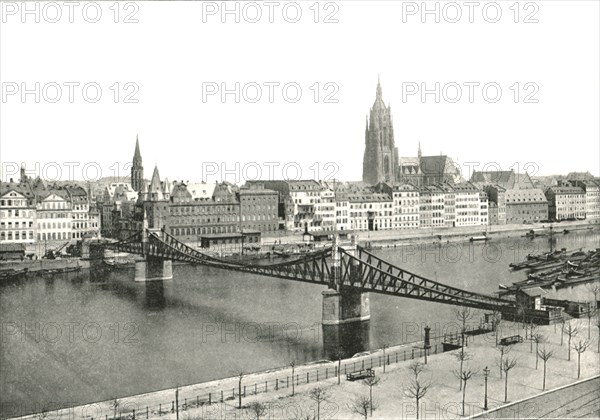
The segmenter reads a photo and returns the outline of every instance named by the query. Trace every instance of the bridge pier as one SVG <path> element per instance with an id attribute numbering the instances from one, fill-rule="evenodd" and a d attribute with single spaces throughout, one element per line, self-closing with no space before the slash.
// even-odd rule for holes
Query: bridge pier
<path id="1" fill-rule="evenodd" d="M 341 268 L 341 256 L 338 247 L 338 240 L 337 235 L 334 238 L 332 247 L 333 277 L 332 282 L 329 289 L 323 292 L 322 321 L 322 325 L 338 325 L 353 322 L 365 321 L 370 319 L 370 314 L 369 293 L 364 293 L 359 289 L 346 285 L 342 285 Z M 351 284 L 357 280 L 358 270 L 357 261 L 353 261 L 350 272 Z M 347 251 L 352 256 L 356 255 L 357 241 L 356 235 L 353 235 L 351 245 Z"/>
<path id="2" fill-rule="evenodd" d="M 159 258 L 147 256 L 145 260 L 135 262 L 135 281 L 141 282 L 152 281 L 170 280 L 173 278 L 172 267 L 172 263 L 170 260 L 166 260 Z"/>
<path id="3" fill-rule="evenodd" d="M 337 325 L 355 322 L 365 321 L 370 319 L 370 308 L 369 293 L 364 293 L 351 287 L 342 286 L 340 291 L 329 289 L 322 292 L 322 325 Z"/>

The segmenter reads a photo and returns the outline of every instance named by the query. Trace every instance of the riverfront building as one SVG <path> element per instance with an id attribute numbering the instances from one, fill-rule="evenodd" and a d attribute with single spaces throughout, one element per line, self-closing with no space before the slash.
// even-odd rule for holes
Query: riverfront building
<path id="1" fill-rule="evenodd" d="M 594 220 L 600 218 L 600 183 L 596 181 L 592 180 L 574 180 L 569 182 L 574 186 L 582 188 L 585 193 L 585 209 L 586 219 Z"/>
<path id="2" fill-rule="evenodd" d="M 0 184 L 0 241 L 3 243 L 35 243 L 36 230 L 36 216 L 35 201 L 31 193 L 27 187 L 18 183 L 11 182 Z"/>
<path id="3" fill-rule="evenodd" d="M 566 186 L 554 186 L 547 189 L 545 193 L 546 197 L 548 200 L 548 213 L 551 220 L 567 220 L 584 219 L 586 211 L 586 195 L 584 190 L 579 187 L 564 185 Z"/>
<path id="4" fill-rule="evenodd" d="M 533 188 L 535 189 L 510 189 L 505 192 L 506 204 L 506 223 L 511 224 L 517 224 L 529 222 L 533 223 L 538 222 L 548 219 L 548 202 L 542 190 Z"/>

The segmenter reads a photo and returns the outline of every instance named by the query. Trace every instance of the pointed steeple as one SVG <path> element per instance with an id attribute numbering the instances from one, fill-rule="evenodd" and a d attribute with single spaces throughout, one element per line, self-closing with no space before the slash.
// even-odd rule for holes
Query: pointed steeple
<path id="1" fill-rule="evenodd" d="M 155 192 L 162 192 L 162 187 L 161 183 L 158 169 L 156 165 L 155 166 L 149 188 L 150 192 L 154 193 Z"/>
<path id="2" fill-rule="evenodd" d="M 378 73 L 378 80 L 376 92 L 376 97 L 377 99 L 381 99 L 382 97 L 382 91 L 380 83 L 380 78 Z"/>
<path id="3" fill-rule="evenodd" d="M 136 142 L 134 155 L 133 160 L 133 162 L 137 162 L 142 163 L 142 159 L 139 146 L 139 139 L 137 135 L 136 136 Z"/>
<path id="4" fill-rule="evenodd" d="M 419 140 L 418 147 L 418 158 L 420 159 L 422 155 L 421 151 L 421 147 L 420 142 Z"/>

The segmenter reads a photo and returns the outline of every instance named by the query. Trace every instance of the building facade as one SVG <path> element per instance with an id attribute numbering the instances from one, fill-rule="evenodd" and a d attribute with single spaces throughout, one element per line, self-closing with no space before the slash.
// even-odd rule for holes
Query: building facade
<path id="1" fill-rule="evenodd" d="M 12 183 L 5 183 L 0 190 L 0 241 L 3 243 L 34 243 L 36 232 L 36 214 L 34 200 L 26 195 L 26 191 L 21 187 Z"/>
<path id="2" fill-rule="evenodd" d="M 533 223 L 548 219 L 548 202 L 542 190 L 533 188 L 535 189 L 507 189 L 505 193 L 506 209 L 506 224 L 512 224 Z"/>
<path id="3" fill-rule="evenodd" d="M 580 187 L 568 186 L 554 186 L 547 189 L 545 193 L 548 203 L 548 214 L 551 220 L 561 221 L 562 220 L 568 220 L 585 219 L 586 213 L 586 195 L 584 190 Z"/>

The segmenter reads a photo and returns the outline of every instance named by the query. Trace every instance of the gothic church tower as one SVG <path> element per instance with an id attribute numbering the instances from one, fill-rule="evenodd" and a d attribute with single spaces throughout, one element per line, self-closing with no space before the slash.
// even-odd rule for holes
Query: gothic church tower
<path id="1" fill-rule="evenodd" d="M 139 192 L 143 192 L 144 187 L 143 172 L 142 158 L 141 157 L 138 139 L 136 135 L 136 143 L 134 155 L 132 164 L 131 173 L 131 184 L 134 191 Z"/>
<path id="2" fill-rule="evenodd" d="M 383 181 L 392 182 L 396 180 L 396 176 L 398 164 L 398 151 L 395 145 L 391 112 L 391 106 L 385 106 L 382 97 L 382 89 L 378 79 L 375 102 L 370 111 L 370 115 L 366 125 L 365 134 L 365 151 L 363 161 L 363 182 L 373 185 Z"/>

